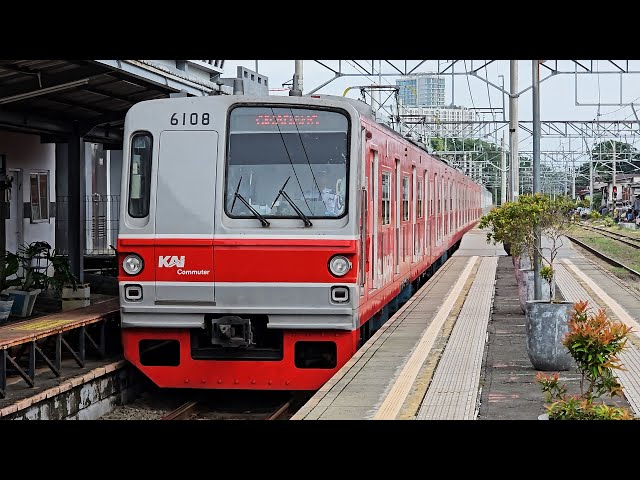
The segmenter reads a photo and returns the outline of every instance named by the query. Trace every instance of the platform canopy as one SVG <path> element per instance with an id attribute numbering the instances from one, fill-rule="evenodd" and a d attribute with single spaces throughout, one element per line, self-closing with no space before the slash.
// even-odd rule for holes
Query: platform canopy
<path id="1" fill-rule="evenodd" d="M 105 148 L 121 148 L 123 124 L 126 112 L 133 104 L 145 100 L 169 97 L 171 93 L 185 92 L 189 95 L 208 95 L 221 87 L 215 82 L 170 70 L 161 64 L 143 60 L 0 60 L 0 129 L 27 133 L 40 134 L 43 142 L 65 142 L 70 135 L 78 135 L 86 141 L 105 144 Z M 213 75 L 216 67 L 211 67 Z"/>

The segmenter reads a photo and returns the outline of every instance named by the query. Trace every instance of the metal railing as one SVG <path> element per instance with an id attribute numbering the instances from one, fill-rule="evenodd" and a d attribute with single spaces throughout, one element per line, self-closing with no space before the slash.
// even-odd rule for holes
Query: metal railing
<path id="1" fill-rule="evenodd" d="M 83 197 L 85 219 L 83 224 L 85 243 L 84 255 L 114 255 L 115 251 L 111 246 L 115 246 L 117 240 L 120 205 L 120 195 L 106 195 L 94 194 Z M 69 226 L 67 214 L 68 210 L 69 196 L 65 195 L 56 196 L 56 209 L 57 213 L 56 224 L 56 249 L 62 254 L 68 255 L 68 238 Z"/>

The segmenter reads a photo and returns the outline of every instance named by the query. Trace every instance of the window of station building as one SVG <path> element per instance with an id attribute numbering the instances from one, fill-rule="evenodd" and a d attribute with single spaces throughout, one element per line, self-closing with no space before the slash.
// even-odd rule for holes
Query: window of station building
<path id="1" fill-rule="evenodd" d="M 386 225 L 390 224 L 390 191 L 391 177 L 389 172 L 383 172 L 382 175 L 382 225 Z"/>
<path id="2" fill-rule="evenodd" d="M 418 192 L 417 193 L 417 217 L 422 219 L 423 215 L 423 184 L 422 180 L 418 180 L 417 187 Z"/>
<path id="3" fill-rule="evenodd" d="M 403 176 L 402 183 L 402 220 L 409 220 L 409 176 Z"/>
<path id="4" fill-rule="evenodd" d="M 151 177 L 152 147 L 152 139 L 151 134 L 145 132 L 134 135 L 131 141 L 131 159 L 129 185 L 128 211 L 130 216 L 136 218 L 145 218 L 149 213 Z"/>
<path id="5" fill-rule="evenodd" d="M 49 190 L 48 186 L 49 180 L 49 171 L 43 172 L 34 172 L 30 174 L 30 195 L 31 217 L 31 223 L 49 222 Z"/>

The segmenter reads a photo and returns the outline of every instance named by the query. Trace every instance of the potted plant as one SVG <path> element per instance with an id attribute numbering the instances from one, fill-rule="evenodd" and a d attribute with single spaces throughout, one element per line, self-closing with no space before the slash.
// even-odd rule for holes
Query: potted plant
<path id="1" fill-rule="evenodd" d="M 531 213 L 534 219 L 534 247 L 537 251 L 541 260 L 540 276 L 549 286 L 549 299 L 527 300 L 526 305 L 527 345 L 528 355 L 534 367 L 539 370 L 568 370 L 571 365 L 571 360 L 562 344 L 562 339 L 568 330 L 568 323 L 572 302 L 556 299 L 555 272 L 555 262 L 558 253 L 563 244 L 563 236 L 571 226 L 573 202 L 568 198 L 559 196 L 553 199 L 546 195 L 534 194 L 532 201 L 534 206 Z"/>
<path id="2" fill-rule="evenodd" d="M 14 253 L 9 251 L 0 252 L 0 322 L 7 320 L 13 307 L 14 299 L 4 292 L 10 287 L 18 285 L 22 282 L 16 275 L 19 267 L 19 263 L 18 256 Z"/>
<path id="3" fill-rule="evenodd" d="M 524 313 L 526 306 L 526 302 L 529 298 L 527 292 L 531 289 L 530 298 L 533 298 L 529 279 L 532 273 L 531 266 L 532 266 L 535 241 L 534 229 L 538 216 L 540 197 L 535 197 L 523 195 L 513 202 L 508 202 L 486 214 L 480 220 L 479 227 L 488 229 L 486 241 L 495 244 L 499 242 L 508 243 L 515 269 L 515 274 L 518 286 L 521 307 Z"/>
<path id="4" fill-rule="evenodd" d="M 552 375 L 539 372 L 535 380 L 540 384 L 545 396 L 547 415 L 550 420 L 560 419 L 576 420 L 593 419 L 618 420 L 635 418 L 628 408 L 607 405 L 595 401 L 605 395 L 612 397 L 622 395 L 622 387 L 614 375 L 614 370 L 619 370 L 623 367 L 617 355 L 625 348 L 631 328 L 621 323 L 610 320 L 602 309 L 593 314 L 587 311 L 588 303 L 586 301 L 574 303 L 568 324 L 569 329 L 562 342 L 575 362 L 580 376 L 580 395 L 568 395 L 566 384 L 560 384 L 558 372 Z"/>
<path id="5" fill-rule="evenodd" d="M 482 229 L 487 229 L 486 242 L 495 244 L 502 243 L 506 253 L 510 256 L 513 248 L 511 236 L 515 234 L 514 227 L 510 220 L 511 208 L 514 202 L 506 202 L 499 207 L 495 207 L 490 211 L 481 217 L 478 227 Z"/>
<path id="6" fill-rule="evenodd" d="M 18 264 L 21 268 L 23 275 L 12 280 L 12 286 L 3 291 L 14 300 L 11 314 L 23 317 L 31 315 L 37 297 L 40 292 L 45 291 L 52 287 L 56 295 L 60 296 L 63 289 L 67 287 L 77 290 L 78 283 L 71 271 L 67 258 L 60 255 L 52 249 L 49 243 L 42 241 L 38 241 L 20 247 L 16 256 Z M 51 269 L 54 271 L 49 275 Z"/>
<path id="7" fill-rule="evenodd" d="M 59 254 L 54 250 L 49 257 L 54 273 L 49 279 L 49 285 L 52 286 L 56 296 L 62 298 L 62 310 L 64 311 L 75 308 L 89 305 L 90 299 L 90 287 L 88 283 L 80 284 L 78 280 L 72 272 L 69 262 L 67 257 Z"/>
<path id="8" fill-rule="evenodd" d="M 46 287 L 48 262 L 47 257 L 51 245 L 46 242 L 33 242 L 19 247 L 16 255 L 22 276 L 17 276 L 17 282 L 2 292 L 12 297 L 14 303 L 12 307 L 11 314 L 16 316 L 23 317 L 31 315 L 35 301 L 39 293 Z"/>

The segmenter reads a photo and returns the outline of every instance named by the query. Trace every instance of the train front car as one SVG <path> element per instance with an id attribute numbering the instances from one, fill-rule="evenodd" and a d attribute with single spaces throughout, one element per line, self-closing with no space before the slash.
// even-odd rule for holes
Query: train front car
<path id="1" fill-rule="evenodd" d="M 276 97 L 214 96 L 147 101 L 134 105 L 126 116 L 122 190 L 123 198 L 118 245 L 122 335 L 125 357 L 159 386 L 176 388 L 313 390 L 319 388 L 355 353 L 359 339 L 358 294 L 358 191 L 359 117 L 354 107 L 345 102 L 304 97 Z"/>

